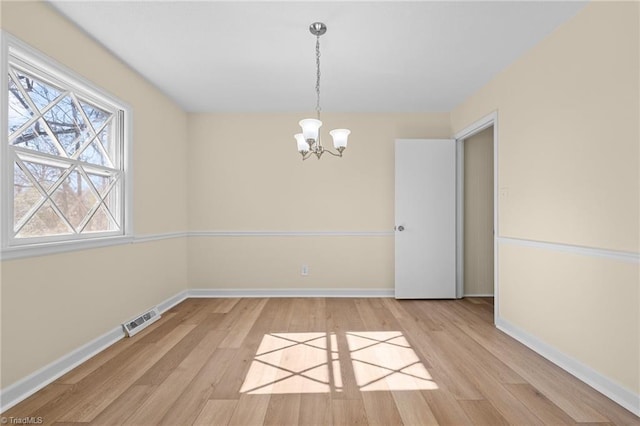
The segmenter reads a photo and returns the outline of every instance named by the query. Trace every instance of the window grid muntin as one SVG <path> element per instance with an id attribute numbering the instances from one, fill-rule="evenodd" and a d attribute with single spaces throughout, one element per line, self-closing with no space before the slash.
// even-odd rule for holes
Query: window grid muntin
<path id="1" fill-rule="evenodd" d="M 86 88 L 76 82 L 54 77 L 49 67 L 36 67 L 10 53 L 5 75 L 7 82 L 12 81 L 27 102 L 34 116 L 13 132 L 11 138 L 7 135 L 8 158 L 4 162 L 11 160 L 10 175 L 10 182 L 15 182 L 14 167 L 18 154 L 30 157 L 29 161 L 39 164 L 57 166 L 63 165 L 68 168 L 49 189 L 45 190 L 24 164 L 18 166 L 44 198 L 37 203 L 40 208 L 49 205 L 74 232 L 70 234 L 17 238 L 19 231 L 14 228 L 14 197 L 11 191 L 7 221 L 10 221 L 8 242 L 9 246 L 29 245 L 44 242 L 69 242 L 111 236 L 125 236 L 125 186 L 124 175 L 125 171 L 124 154 L 124 111 L 116 105 L 102 99 L 100 95 L 94 96 L 91 89 Z M 90 137 L 70 156 L 56 137 L 44 115 L 66 97 L 70 97 L 86 124 Z M 55 191 L 73 171 L 77 171 L 97 199 L 78 227 L 73 227 L 52 198 Z M 53 155 L 35 150 L 12 145 L 11 142 L 40 119 L 44 123 L 47 134 L 56 145 L 59 155 Z M 20 82 L 14 70 L 26 75 L 59 90 L 60 94 L 41 109 L 37 107 Z M 107 220 L 116 228 L 112 230 L 83 232 L 99 210 L 106 212 Z M 111 167 L 96 164 L 78 159 L 92 143 L 98 147 L 102 156 Z M 82 103 L 98 111 L 106 112 L 111 115 L 96 129 L 83 107 Z M 87 169 L 94 174 L 103 174 L 112 178 L 102 196 L 88 175 Z M 102 140 L 102 132 L 107 128 L 111 138 L 108 151 Z M 25 217 L 20 230 L 37 213 L 39 209 L 32 209 Z M 9 111 L 4 112 L 7 120 Z"/>
<path id="2" fill-rule="evenodd" d="M 118 110 L 109 111 L 106 107 L 80 95 L 72 90 L 68 90 L 55 86 L 61 93 L 42 109 L 37 106 L 20 83 L 14 68 L 19 69 L 10 64 L 9 69 L 9 78 L 15 85 L 34 114 L 30 119 L 9 135 L 9 142 L 13 147 L 12 142 L 19 137 L 31 126 L 40 120 L 44 124 L 45 130 L 58 150 L 61 156 L 78 159 L 90 145 L 95 144 L 108 163 L 113 167 L 118 167 L 119 160 L 118 149 L 119 144 L 113 131 L 113 126 L 110 130 L 111 136 L 114 140 L 114 151 L 113 155 L 108 152 L 101 138 L 101 134 L 107 127 L 116 123 Z M 71 99 L 88 128 L 77 136 L 74 143 L 85 135 L 89 135 L 79 148 L 70 155 L 60 141 L 51 127 L 50 121 L 44 116 L 68 97 Z M 82 103 L 86 104 L 94 109 L 109 113 L 109 117 L 96 129 L 92 121 L 87 115 Z M 32 79 L 40 80 L 39 76 L 29 72 L 21 72 Z"/>
<path id="3" fill-rule="evenodd" d="M 118 206 L 109 206 L 107 200 L 112 191 L 122 192 L 123 171 L 98 166 L 93 164 L 86 165 L 80 161 L 47 155 L 41 155 L 35 151 L 16 146 L 12 153 L 13 163 L 17 165 L 33 185 L 43 198 L 33 205 L 20 221 L 16 224 L 12 216 L 12 238 L 21 241 L 38 237 L 30 237 L 16 238 L 20 231 L 37 213 L 40 208 L 46 205 L 50 205 L 59 217 L 74 231 L 71 235 L 81 235 L 87 225 L 103 204 L 112 222 L 119 228 L 121 228 L 122 218 L 122 209 Z M 97 199 L 83 220 L 81 226 L 75 227 L 62 212 L 53 197 L 57 190 L 74 171 L 77 171 L 88 186 L 93 195 Z M 44 188 L 42 185 L 25 164 L 24 161 L 36 164 L 40 164 L 64 169 L 63 173 L 48 188 Z M 102 195 L 88 174 L 105 176 L 113 179 L 106 186 Z M 120 229 L 93 233 L 96 237 L 98 234 L 113 235 L 121 234 Z M 116 196 L 116 200 L 120 200 L 121 196 Z M 52 235 L 41 238 L 55 237 Z"/>
<path id="4" fill-rule="evenodd" d="M 10 146 L 13 146 L 12 142 L 18 137 L 22 135 L 26 130 L 37 122 L 42 121 L 45 130 L 49 136 L 49 137 L 58 150 L 66 156 L 66 152 L 64 148 L 60 143 L 48 123 L 44 116 L 48 111 L 56 106 L 58 102 L 59 102 L 67 96 L 68 92 L 64 91 L 57 97 L 41 110 L 37 107 L 29 95 L 24 90 L 21 84 L 16 83 L 17 78 L 10 64 L 8 77 L 16 85 L 18 90 L 22 95 L 24 99 L 28 104 L 33 113 L 32 118 L 17 129 L 11 134 L 8 135 L 8 141 Z"/>

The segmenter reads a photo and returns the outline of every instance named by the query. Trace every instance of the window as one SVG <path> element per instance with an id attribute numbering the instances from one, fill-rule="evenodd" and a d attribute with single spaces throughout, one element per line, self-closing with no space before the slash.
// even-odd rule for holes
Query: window
<path id="1" fill-rule="evenodd" d="M 34 247 L 60 247 L 75 242 L 101 241 L 127 236 L 129 227 L 127 222 L 128 204 L 127 129 L 129 114 L 121 102 L 15 40 L 11 40 L 4 48 L 6 61 L 3 65 L 6 90 L 3 94 L 3 113 L 6 124 L 3 134 L 3 177 L 7 182 L 3 188 L 3 231 L 3 252 Z"/>

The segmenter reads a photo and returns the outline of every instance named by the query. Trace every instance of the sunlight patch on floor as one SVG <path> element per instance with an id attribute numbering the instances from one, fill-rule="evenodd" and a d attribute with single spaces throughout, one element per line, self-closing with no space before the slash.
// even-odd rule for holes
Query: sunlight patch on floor
<path id="1" fill-rule="evenodd" d="M 340 372 L 335 335 L 327 335 L 327 333 L 273 333 L 265 335 L 260 345 L 241 388 L 241 393 L 258 394 L 313 393 L 329 393 L 332 386 L 327 354 L 331 353 L 332 365 L 332 374 L 335 369 Z M 330 344 L 334 344 L 335 355 L 331 351 Z"/>
<path id="2" fill-rule="evenodd" d="M 264 335 L 241 389 L 241 393 L 256 394 L 277 394 L 342 392 L 343 380 L 338 348 L 338 339 L 335 333 L 310 332 L 308 333 L 272 333 Z M 425 390 L 439 389 L 402 333 L 397 331 L 382 331 L 380 332 L 347 332 L 343 336 L 346 340 L 357 385 L 360 391 Z"/>
<path id="3" fill-rule="evenodd" d="M 347 332 L 346 335 L 357 384 L 361 391 L 388 391 L 411 390 L 433 390 L 439 388 L 401 332 L 390 331 L 382 332 Z"/>

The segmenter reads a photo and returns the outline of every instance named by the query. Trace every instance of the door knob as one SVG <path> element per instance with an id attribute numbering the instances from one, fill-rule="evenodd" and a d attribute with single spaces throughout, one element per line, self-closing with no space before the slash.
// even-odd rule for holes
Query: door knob
<path id="1" fill-rule="evenodd" d="M 401 232 L 404 231 L 405 227 L 404 229 L 404 226 L 401 225 L 397 227 L 397 230 Z"/>

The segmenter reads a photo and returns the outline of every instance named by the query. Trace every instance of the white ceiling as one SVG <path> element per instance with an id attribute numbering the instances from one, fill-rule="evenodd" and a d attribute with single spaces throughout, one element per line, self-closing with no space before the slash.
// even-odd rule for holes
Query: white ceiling
<path id="1" fill-rule="evenodd" d="M 56 8 L 163 91 L 189 112 L 269 112 L 312 111 L 315 106 L 315 37 L 308 32 L 308 25 L 315 21 L 325 22 L 329 31 L 321 37 L 322 105 L 324 111 L 359 112 L 419 112 L 451 110 L 583 7 L 586 2 L 501 2 L 353 1 L 294 2 L 148 1 L 51 1 Z"/>

